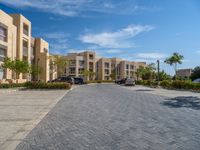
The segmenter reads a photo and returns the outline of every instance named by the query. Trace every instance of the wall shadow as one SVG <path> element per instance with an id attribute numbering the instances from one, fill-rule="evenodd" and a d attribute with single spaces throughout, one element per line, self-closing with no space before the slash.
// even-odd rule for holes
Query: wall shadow
<path id="1" fill-rule="evenodd" d="M 173 108 L 179 108 L 183 107 L 190 108 L 196 110 L 200 110 L 200 98 L 192 96 L 182 96 L 178 97 L 165 99 L 167 100 L 161 103 L 161 104 L 165 106 L 167 106 Z"/>

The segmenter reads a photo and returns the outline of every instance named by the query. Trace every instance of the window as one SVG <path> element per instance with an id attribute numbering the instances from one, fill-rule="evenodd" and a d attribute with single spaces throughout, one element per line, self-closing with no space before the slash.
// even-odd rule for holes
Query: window
<path id="1" fill-rule="evenodd" d="M 129 69 L 129 64 L 126 64 L 126 69 Z"/>
<path id="2" fill-rule="evenodd" d="M 1 67 L 0 70 L 0 80 L 4 78 L 4 71 Z"/>
<path id="3" fill-rule="evenodd" d="M 104 78 L 105 80 L 109 80 L 109 76 L 105 76 Z"/>
<path id="4" fill-rule="evenodd" d="M 105 69 L 105 74 L 108 75 L 109 74 L 109 70 L 107 69 Z"/>
<path id="5" fill-rule="evenodd" d="M 105 68 L 109 68 L 109 63 L 107 62 L 105 62 L 104 66 L 105 64 Z"/>
<path id="6" fill-rule="evenodd" d="M 69 68 L 69 73 L 71 74 L 75 74 L 75 68 Z"/>
<path id="7" fill-rule="evenodd" d="M 92 59 L 90 60 L 94 59 L 93 54 L 89 54 L 89 59 Z"/>
<path id="8" fill-rule="evenodd" d="M 28 36 L 29 34 L 29 29 L 28 25 L 24 23 L 23 26 L 23 33 Z"/>
<path id="9" fill-rule="evenodd" d="M 83 68 L 79 68 L 78 72 L 79 70 L 79 74 L 83 74 L 84 69 Z"/>
<path id="10" fill-rule="evenodd" d="M 48 53 L 48 49 L 46 48 L 45 48 L 42 50 L 46 53 Z"/>
<path id="11" fill-rule="evenodd" d="M 72 66 L 76 65 L 76 60 L 71 60 L 70 59 L 69 64 Z"/>
<path id="12" fill-rule="evenodd" d="M 23 41 L 23 56 L 27 57 L 28 55 L 28 41 L 24 40 Z"/>
<path id="13" fill-rule="evenodd" d="M 134 70 L 134 65 L 130 65 L 131 70 Z"/>
<path id="14" fill-rule="evenodd" d="M 6 55 L 6 49 L 5 49 L 1 47 L 0 48 L 0 61 L 3 61 Z"/>
<path id="15" fill-rule="evenodd" d="M 129 75 L 129 71 L 126 71 L 126 75 L 128 76 Z"/>
<path id="16" fill-rule="evenodd" d="M 79 60 L 79 66 L 84 66 L 84 61 L 83 60 Z"/>
<path id="17" fill-rule="evenodd" d="M 1 26 L 0 27 L 0 40 L 4 41 L 5 43 L 7 40 L 7 29 Z"/>

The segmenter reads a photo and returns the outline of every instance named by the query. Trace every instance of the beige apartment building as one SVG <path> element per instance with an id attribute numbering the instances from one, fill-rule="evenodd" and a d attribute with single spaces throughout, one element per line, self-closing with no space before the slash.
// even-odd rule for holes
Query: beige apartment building
<path id="1" fill-rule="evenodd" d="M 96 56 L 95 52 L 91 51 L 84 51 L 86 52 L 76 53 L 69 53 L 66 57 L 66 58 L 68 61 L 69 62 L 68 65 L 65 70 L 65 74 L 66 76 L 81 77 L 85 78 L 87 80 L 94 80 L 95 78 L 95 76 L 84 76 L 83 72 L 87 70 L 87 71 L 94 72 L 95 74 L 96 66 Z"/>
<path id="2" fill-rule="evenodd" d="M 132 78 L 136 78 L 135 72 L 136 72 L 139 67 L 140 66 L 144 66 L 147 64 L 144 62 L 135 62 L 123 60 L 119 58 L 96 58 L 96 55 L 94 51 L 84 51 L 86 52 L 76 53 L 71 53 L 67 54 L 66 58 L 69 62 L 69 65 L 66 67 L 65 72 L 65 76 L 81 77 L 85 78 L 87 80 L 109 80 L 116 79 L 114 80 L 125 78 L 127 77 Z M 86 70 L 94 73 L 95 75 L 91 77 L 85 77 L 83 73 Z"/>
<path id="3" fill-rule="evenodd" d="M 43 40 L 38 38 L 36 39 L 32 39 L 31 32 L 31 22 L 21 14 L 8 14 L 1 10 L 0 11 L 0 64 L 2 64 L 5 57 L 9 57 L 13 60 L 15 59 L 27 61 L 31 64 L 37 65 L 43 69 L 40 70 L 42 70 L 38 77 L 39 80 L 48 81 L 49 79 L 49 74 L 48 72 L 49 70 L 48 53 L 49 46 L 48 48 L 48 43 Z M 19 83 L 27 81 L 29 81 L 33 78 L 29 75 L 25 74 L 20 74 L 17 78 L 13 72 L 7 69 L 5 70 L 1 68 L 0 69 L 0 81 L 5 83 L 8 79 Z M 36 60 L 40 60 L 37 64 Z"/>

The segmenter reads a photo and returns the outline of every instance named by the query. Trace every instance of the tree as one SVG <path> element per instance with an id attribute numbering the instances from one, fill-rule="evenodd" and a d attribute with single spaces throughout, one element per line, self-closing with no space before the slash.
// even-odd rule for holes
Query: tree
<path id="1" fill-rule="evenodd" d="M 171 78 L 171 76 L 164 72 L 164 71 L 163 69 L 160 73 L 159 71 L 159 77 L 160 81 L 166 80 L 170 80 Z M 158 77 L 158 74 L 157 75 Z"/>
<path id="2" fill-rule="evenodd" d="M 151 80 L 155 79 L 156 73 L 155 72 L 156 68 L 154 63 L 152 63 L 148 65 L 144 67 L 145 66 L 141 66 L 137 69 L 136 73 L 137 79 L 138 81 L 138 78 L 142 78 L 144 80 Z"/>
<path id="3" fill-rule="evenodd" d="M 196 66 L 198 67 L 195 67 L 191 75 L 191 79 L 194 80 L 198 78 L 200 78 L 200 66 Z"/>
<path id="4" fill-rule="evenodd" d="M 113 81 L 114 79 L 115 81 L 116 75 L 115 71 L 112 71 L 110 75 L 110 77 Z"/>
<path id="5" fill-rule="evenodd" d="M 88 70 L 84 70 L 83 73 L 82 73 L 85 78 L 89 77 L 91 80 L 96 74 L 96 73 Z"/>
<path id="6" fill-rule="evenodd" d="M 42 68 L 36 65 L 31 65 L 30 72 L 31 76 L 32 74 L 32 79 L 35 80 L 37 79 L 38 73 L 39 75 L 42 71 Z"/>
<path id="7" fill-rule="evenodd" d="M 16 76 L 16 80 L 17 78 L 18 80 L 20 73 L 27 74 L 25 73 L 30 73 L 30 66 L 28 62 L 26 61 L 16 60 L 12 60 L 9 58 L 5 58 L 3 62 L 3 63 L 2 67 L 5 69 L 9 69 L 15 72 Z"/>
<path id="8" fill-rule="evenodd" d="M 175 77 L 176 79 L 177 65 L 178 64 L 182 64 L 182 60 L 184 59 L 184 56 L 179 54 L 180 53 L 175 52 L 174 54 L 173 52 L 173 55 L 165 59 L 164 63 L 165 61 L 165 63 L 171 65 L 169 66 L 174 66 L 175 73 Z"/>
<path id="9" fill-rule="evenodd" d="M 64 72 L 64 69 L 69 65 L 69 61 L 68 60 L 65 56 L 56 55 L 53 55 L 49 56 L 49 59 L 51 59 L 50 64 L 50 68 L 54 68 L 55 65 L 57 67 L 57 71 L 58 77 L 62 76 Z"/>

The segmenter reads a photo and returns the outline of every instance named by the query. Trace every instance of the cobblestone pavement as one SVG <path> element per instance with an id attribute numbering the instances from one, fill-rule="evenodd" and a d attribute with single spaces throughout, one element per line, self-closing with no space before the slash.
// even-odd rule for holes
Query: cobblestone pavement
<path id="1" fill-rule="evenodd" d="M 147 93 L 130 90 L 120 87 L 122 86 L 107 84 L 98 84 L 96 85 L 86 85 L 75 89 L 69 92 L 45 117 L 18 146 L 16 150 L 28 150 L 33 149 L 38 150 L 42 149 L 49 150 L 117 150 L 131 150 L 135 149 L 144 150 L 183 150 L 196 150 L 200 149 L 200 98 L 193 96 L 168 98 L 163 96 L 155 95 Z"/>

